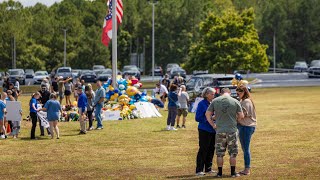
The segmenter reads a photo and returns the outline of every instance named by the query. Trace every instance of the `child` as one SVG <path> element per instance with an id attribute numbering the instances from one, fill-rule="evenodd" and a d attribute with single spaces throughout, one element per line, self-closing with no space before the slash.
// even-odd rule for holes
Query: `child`
<path id="1" fill-rule="evenodd" d="M 80 133 L 78 134 L 86 134 L 86 121 L 85 123 L 86 118 L 85 113 L 86 115 L 87 107 L 87 98 L 82 89 L 83 88 L 78 88 L 78 92 L 79 96 L 78 101 L 78 108 L 80 119 L 79 117 L 80 127 Z"/>
<path id="2" fill-rule="evenodd" d="M 12 131 L 11 136 L 12 134 L 13 138 L 17 138 L 20 130 L 21 119 L 7 119 L 12 121 Z M 16 101 L 12 94 L 12 93 L 9 89 L 8 91 L 8 98 L 10 98 L 6 101 Z M 18 110 L 20 111 L 20 115 L 22 116 L 22 109 Z"/>
<path id="3" fill-rule="evenodd" d="M 4 102 L 1 98 L 2 98 L 2 96 L 0 93 L 0 128 L 1 138 L 5 139 L 6 137 L 5 133 L 6 133 L 5 127 L 4 124 L 4 116 L 6 113 L 6 106 Z"/>

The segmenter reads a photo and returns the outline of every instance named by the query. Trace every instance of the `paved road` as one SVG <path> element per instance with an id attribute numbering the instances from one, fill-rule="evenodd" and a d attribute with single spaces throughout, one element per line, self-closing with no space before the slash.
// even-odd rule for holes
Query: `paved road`
<path id="1" fill-rule="evenodd" d="M 307 86 L 320 86 L 320 78 L 308 78 L 308 77 L 307 73 L 275 73 L 277 74 L 269 73 L 262 73 L 258 74 L 252 73 L 254 74 L 244 75 L 243 74 L 244 78 L 255 78 L 259 79 L 259 83 L 253 84 L 250 86 L 256 88 L 273 87 L 286 87 Z M 142 76 L 141 79 L 142 82 L 148 82 L 157 81 L 161 79 L 161 77 L 159 76 L 155 76 L 153 80 L 151 76 Z M 33 80 L 31 79 L 27 79 L 26 82 L 27 85 L 33 85 Z M 2 86 L 2 81 L 0 81 L 0 85 Z M 187 75 L 187 79 L 191 78 Z"/>

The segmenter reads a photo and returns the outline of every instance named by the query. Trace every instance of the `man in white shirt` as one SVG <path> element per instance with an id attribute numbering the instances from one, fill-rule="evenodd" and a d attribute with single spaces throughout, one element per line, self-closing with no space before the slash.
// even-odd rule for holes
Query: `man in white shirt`
<path id="1" fill-rule="evenodd" d="M 155 92 L 153 93 L 158 93 L 160 96 L 160 98 L 163 103 L 164 104 L 165 104 L 167 96 L 168 96 L 168 91 L 165 85 L 158 83 L 157 82 L 156 87 L 153 91 Z"/>

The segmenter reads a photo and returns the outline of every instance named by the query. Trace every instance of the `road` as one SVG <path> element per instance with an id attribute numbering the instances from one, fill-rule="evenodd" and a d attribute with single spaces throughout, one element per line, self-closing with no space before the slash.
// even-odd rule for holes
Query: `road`
<path id="1" fill-rule="evenodd" d="M 259 79 L 258 83 L 250 85 L 252 86 L 250 87 L 258 88 L 279 87 L 287 87 L 308 86 L 320 86 L 320 78 L 308 78 L 308 77 L 307 73 L 275 73 L 277 74 L 271 73 L 261 73 L 257 74 L 253 73 L 254 74 L 244 75 L 242 76 L 245 78 L 255 79 L 255 78 Z M 157 76 L 156 75 L 152 81 L 152 76 L 142 76 L 141 79 L 142 82 L 149 82 L 156 81 L 160 80 L 161 77 Z M 33 79 L 27 79 L 26 82 L 27 85 L 33 85 Z M 2 86 L 3 81 L 0 81 L 0 85 Z M 191 78 L 187 75 L 187 79 Z"/>

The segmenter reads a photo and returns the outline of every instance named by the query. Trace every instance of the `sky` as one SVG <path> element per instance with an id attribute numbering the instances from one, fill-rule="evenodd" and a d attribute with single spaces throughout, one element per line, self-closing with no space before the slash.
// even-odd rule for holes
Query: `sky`
<path id="1" fill-rule="evenodd" d="M 28 6 L 32 6 L 39 2 L 48 6 L 50 6 L 56 2 L 60 2 L 63 0 L 17 0 L 15 1 L 20 1 L 24 7 Z M 6 0 L 0 0 L 0 4 L 1 3 L 5 1 L 8 1 Z"/>

